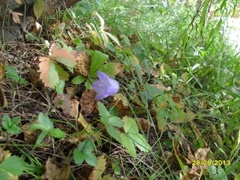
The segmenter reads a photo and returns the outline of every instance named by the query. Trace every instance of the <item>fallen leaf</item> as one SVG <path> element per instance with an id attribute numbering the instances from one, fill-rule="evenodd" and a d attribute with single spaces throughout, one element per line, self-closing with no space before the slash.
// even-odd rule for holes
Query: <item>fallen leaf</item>
<path id="1" fill-rule="evenodd" d="M 51 58 L 47 57 L 40 57 L 39 60 L 40 61 L 39 66 L 40 78 L 46 87 L 47 86 L 51 88 L 54 88 L 57 84 L 59 82 L 59 78 L 54 61 Z"/>
<path id="2" fill-rule="evenodd" d="M 75 67 L 74 68 L 75 73 L 79 75 L 80 74 L 86 76 L 88 75 L 90 67 L 90 60 L 86 53 L 85 52 L 81 52 L 75 51 L 76 63 Z"/>
<path id="3" fill-rule="evenodd" d="M 131 111 L 129 107 L 129 103 L 126 97 L 122 94 L 118 93 L 119 94 L 115 94 L 113 99 L 112 106 L 115 106 L 117 108 L 118 114 L 121 118 L 122 117 L 126 115 L 129 116 L 131 113 Z"/>
<path id="4" fill-rule="evenodd" d="M 96 92 L 92 90 L 85 90 L 82 94 L 80 101 L 80 105 L 81 109 L 80 111 L 85 114 L 89 114 L 93 112 L 95 111 L 93 110 L 96 110 L 97 105 L 97 101 L 95 100 Z"/>
<path id="5" fill-rule="evenodd" d="M 4 81 L 5 77 L 5 67 L 1 62 L 0 65 L 0 83 L 1 85 Z"/>
<path id="6" fill-rule="evenodd" d="M 6 107 L 8 104 L 6 97 L 1 85 L 0 86 L 0 109 Z"/>
<path id="7" fill-rule="evenodd" d="M 106 159 L 104 155 L 103 155 L 99 157 L 98 160 L 98 165 L 94 167 L 89 177 L 89 180 L 100 180 L 102 175 L 104 172 L 106 168 Z"/>
<path id="8" fill-rule="evenodd" d="M 70 95 L 64 94 L 57 94 L 54 99 L 53 102 L 56 107 L 60 109 L 62 109 L 63 113 L 68 116 L 70 116 L 76 119 L 77 119 L 78 115 L 79 102 L 77 100 L 73 99 L 71 99 Z"/>
<path id="9" fill-rule="evenodd" d="M 64 163 L 62 162 L 63 163 L 58 163 L 58 165 L 64 166 L 62 167 L 58 167 L 53 161 L 53 159 L 49 158 L 48 159 L 45 166 L 46 171 L 45 172 L 41 177 L 42 179 L 53 180 L 65 180 L 69 179 L 70 173 L 71 173 L 70 166 L 62 164 Z"/>
<path id="10" fill-rule="evenodd" d="M 143 118 L 136 118 L 137 123 L 140 128 L 141 129 L 145 132 L 149 132 L 150 128 L 153 127 L 153 124 L 151 123 L 147 120 Z"/>
<path id="11" fill-rule="evenodd" d="M 13 21 L 17 24 L 21 25 L 22 23 L 20 19 L 20 16 L 23 16 L 23 14 L 18 12 L 13 12 L 12 10 L 11 14 L 12 14 Z"/>
<path id="12" fill-rule="evenodd" d="M 78 123 L 82 125 L 88 134 L 89 133 L 93 133 L 92 128 L 92 126 L 88 123 L 87 122 L 84 118 L 82 114 L 80 112 L 79 116 L 78 120 L 77 118 Z"/>
<path id="13" fill-rule="evenodd" d="M 38 138 L 38 137 L 40 133 L 38 130 L 33 130 L 30 128 L 35 122 L 37 125 L 38 121 L 36 121 L 32 123 L 27 123 L 22 126 L 21 128 L 23 132 L 24 136 L 24 140 L 25 142 L 30 144 L 34 144 Z"/>
<path id="14" fill-rule="evenodd" d="M 22 5 L 22 1 L 20 0 L 15 0 L 16 3 L 20 5 Z"/>

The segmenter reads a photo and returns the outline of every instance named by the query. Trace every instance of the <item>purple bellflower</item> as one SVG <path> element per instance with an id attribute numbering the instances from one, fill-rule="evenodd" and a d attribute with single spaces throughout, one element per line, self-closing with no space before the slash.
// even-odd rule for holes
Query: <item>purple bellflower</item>
<path id="1" fill-rule="evenodd" d="M 111 78 L 106 74 L 100 71 L 98 71 L 98 76 L 99 80 L 98 80 L 92 84 L 93 89 L 97 92 L 95 99 L 98 100 L 105 98 L 109 96 L 111 96 L 117 93 L 119 89 L 119 85 L 118 81 L 115 80 Z"/>

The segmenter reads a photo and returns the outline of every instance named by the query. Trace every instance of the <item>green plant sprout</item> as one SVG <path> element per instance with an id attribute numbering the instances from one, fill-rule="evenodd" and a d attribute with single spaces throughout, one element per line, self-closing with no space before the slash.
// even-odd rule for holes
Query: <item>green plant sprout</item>
<path id="1" fill-rule="evenodd" d="M 66 136 L 65 132 L 61 130 L 58 128 L 54 128 L 53 122 L 52 122 L 46 114 L 40 113 L 38 116 L 38 124 L 34 124 L 29 128 L 32 130 L 40 130 L 42 131 L 38 137 L 38 138 L 35 144 L 35 147 L 39 146 L 43 140 L 47 135 L 51 136 L 55 138 L 64 138 Z"/>
<path id="2" fill-rule="evenodd" d="M 20 121 L 20 118 L 18 116 L 11 119 L 8 115 L 4 115 L 2 119 L 2 125 L 4 129 L 6 129 L 9 134 L 16 135 L 21 133 L 21 130 L 19 125 Z"/>
<path id="3" fill-rule="evenodd" d="M 77 148 L 74 149 L 73 155 L 74 161 L 77 165 L 81 165 L 82 164 L 84 160 L 91 166 L 97 166 L 97 159 L 95 155 L 94 155 L 92 151 L 94 150 L 94 146 L 91 140 L 86 140 L 78 144 Z"/>

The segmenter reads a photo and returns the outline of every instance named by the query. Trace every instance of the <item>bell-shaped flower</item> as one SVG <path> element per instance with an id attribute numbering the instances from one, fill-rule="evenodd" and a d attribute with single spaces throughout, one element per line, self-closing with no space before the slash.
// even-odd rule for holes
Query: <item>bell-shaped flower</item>
<path id="1" fill-rule="evenodd" d="M 93 89 L 97 92 L 95 99 L 98 100 L 105 98 L 109 96 L 111 96 L 117 93 L 119 89 L 119 85 L 118 81 L 115 80 L 111 78 L 106 74 L 100 71 L 98 71 L 98 76 L 99 80 L 98 80 L 92 84 Z"/>

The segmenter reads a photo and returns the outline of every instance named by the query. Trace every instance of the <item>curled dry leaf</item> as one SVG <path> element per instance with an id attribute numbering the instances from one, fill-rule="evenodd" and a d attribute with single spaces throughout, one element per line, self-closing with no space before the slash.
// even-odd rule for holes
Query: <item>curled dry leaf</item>
<path id="1" fill-rule="evenodd" d="M 36 141 L 40 133 L 38 130 L 32 130 L 29 128 L 33 125 L 31 124 L 38 123 L 38 121 L 36 121 L 32 123 L 27 123 L 23 125 L 21 129 L 22 129 L 24 135 L 24 139 L 27 143 L 32 144 L 34 144 Z"/>
<path id="2" fill-rule="evenodd" d="M 141 130 L 142 129 L 144 132 L 148 132 L 149 131 L 152 126 L 153 128 L 153 124 L 151 123 L 147 120 L 143 118 L 136 118 L 137 123 Z"/>
<path id="3" fill-rule="evenodd" d="M 84 52 L 77 52 L 76 50 L 75 54 L 76 60 L 76 64 L 74 69 L 76 74 L 80 75 L 79 74 L 86 76 L 88 75 L 90 67 L 90 60 L 86 53 Z"/>
<path id="4" fill-rule="evenodd" d="M 80 101 L 81 113 L 88 114 L 89 114 L 95 111 L 97 106 L 97 101 L 95 100 L 96 92 L 92 90 L 85 90 L 82 94 Z"/>
<path id="5" fill-rule="evenodd" d="M 57 108 L 62 109 L 63 113 L 68 116 L 70 116 L 77 119 L 78 115 L 79 102 L 77 100 L 73 99 L 71 101 L 71 99 L 70 95 L 63 94 L 61 95 L 57 94 L 53 101 L 54 104 Z"/>
<path id="6" fill-rule="evenodd" d="M 131 115 L 131 111 L 129 107 L 129 103 L 126 97 L 122 94 L 118 93 L 119 94 L 114 95 L 114 99 L 113 100 L 112 105 L 116 107 L 118 111 L 118 115 L 122 117 L 125 116 L 129 116 Z"/>
<path id="7" fill-rule="evenodd" d="M 45 166 L 46 171 L 45 172 L 41 177 L 42 179 L 53 180 L 65 180 L 69 179 L 70 173 L 71 173 L 70 166 L 66 165 L 64 165 L 63 161 L 62 163 L 58 163 L 58 165 L 64 166 L 62 167 L 58 167 L 53 161 L 53 159 L 48 158 L 48 159 Z"/>
<path id="8" fill-rule="evenodd" d="M 20 19 L 20 16 L 23 16 L 23 14 L 18 12 L 13 12 L 12 10 L 11 14 L 12 14 L 13 21 L 17 24 L 21 25 L 22 23 Z"/>

